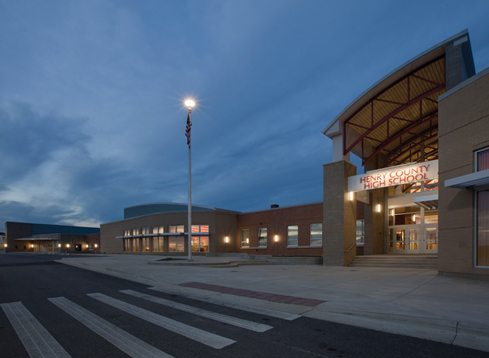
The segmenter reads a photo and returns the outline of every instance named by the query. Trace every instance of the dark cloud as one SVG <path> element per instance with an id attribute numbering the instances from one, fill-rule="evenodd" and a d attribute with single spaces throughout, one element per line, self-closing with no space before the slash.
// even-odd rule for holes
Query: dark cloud
<path id="1" fill-rule="evenodd" d="M 401 5 L 388 1 L 369 3 L 358 1 L 245 1 L 223 0 L 164 2 L 73 1 L 63 2 L 46 0 L 42 3 L 11 2 L 0 10 L 0 30 L 4 37 L 0 62 L 0 159 L 0 222 L 8 220 L 53 223 L 97 223 L 122 219 L 124 206 L 153 202 L 185 202 L 187 198 L 187 149 L 184 134 L 186 111 L 181 102 L 188 94 L 196 97 L 198 105 L 193 111 L 192 148 L 193 203 L 240 211 L 265 209 L 271 204 L 292 205 L 322 200 L 322 164 L 331 161 L 331 141 L 320 132 L 343 108 L 379 79 L 406 61 L 465 28 L 469 28 L 477 70 L 489 67 L 489 55 L 486 45 L 489 31 L 485 19 L 489 5 L 486 1 L 474 1 L 471 7 L 463 8 L 416 0 Z"/>
<path id="2" fill-rule="evenodd" d="M 2 169 L 0 173 L 0 180 L 4 183 L 20 179 L 41 166 L 51 159 L 55 153 L 75 148 L 84 152 L 90 137 L 80 131 L 86 119 L 79 118 L 73 119 L 57 115 L 41 115 L 33 110 L 33 106 L 24 102 L 14 101 L 0 107 L 0 156 L 2 160 Z"/>

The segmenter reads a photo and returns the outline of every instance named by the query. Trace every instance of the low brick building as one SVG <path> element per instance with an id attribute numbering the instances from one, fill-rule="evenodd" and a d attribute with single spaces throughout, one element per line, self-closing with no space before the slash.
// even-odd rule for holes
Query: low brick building
<path id="1" fill-rule="evenodd" d="M 100 229 L 98 228 L 43 224 L 12 222 L 5 223 L 6 237 L 6 252 L 38 252 L 51 253 L 82 252 L 95 253 L 99 252 L 100 246 Z"/>

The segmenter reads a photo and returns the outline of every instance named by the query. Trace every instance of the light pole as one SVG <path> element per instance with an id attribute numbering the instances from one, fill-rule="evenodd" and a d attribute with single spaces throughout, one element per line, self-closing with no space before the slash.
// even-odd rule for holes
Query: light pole
<path id="1" fill-rule="evenodd" d="M 185 101 L 185 105 L 188 109 L 188 114 L 186 127 L 186 131 L 185 131 L 187 139 L 188 151 L 188 261 L 192 261 L 191 252 L 191 209 L 191 128 L 192 124 L 191 119 L 191 113 L 192 109 L 195 105 L 195 101 L 189 99 Z"/>

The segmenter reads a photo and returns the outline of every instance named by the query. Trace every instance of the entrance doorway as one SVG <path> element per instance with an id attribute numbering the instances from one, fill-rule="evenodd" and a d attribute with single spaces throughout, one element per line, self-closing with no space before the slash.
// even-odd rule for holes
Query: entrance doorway
<path id="1" fill-rule="evenodd" d="M 413 206 L 407 206 L 409 207 L 389 208 L 389 222 L 388 253 L 401 254 L 436 254 L 438 251 L 438 214 L 437 210 L 427 210 L 421 207 Z"/>

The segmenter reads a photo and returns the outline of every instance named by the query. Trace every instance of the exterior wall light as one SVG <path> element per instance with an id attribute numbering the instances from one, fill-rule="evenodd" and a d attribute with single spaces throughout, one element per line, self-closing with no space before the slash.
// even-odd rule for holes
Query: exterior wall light
<path id="1" fill-rule="evenodd" d="M 90 247 L 88 246 L 90 245 L 86 244 L 86 248 Z"/>
<path id="2" fill-rule="evenodd" d="M 225 243 L 229 243 L 229 237 L 225 237 Z"/>
<path id="3" fill-rule="evenodd" d="M 381 211 L 381 204 L 377 204 L 376 210 L 379 214 Z"/>
<path id="4" fill-rule="evenodd" d="M 61 246 L 61 244 L 58 244 L 58 248 L 62 247 Z"/>
<path id="5" fill-rule="evenodd" d="M 274 241 L 277 242 L 278 242 L 278 235 L 275 235 L 274 237 Z"/>
<path id="6" fill-rule="evenodd" d="M 98 246 L 98 244 L 95 244 L 94 247 L 97 248 Z"/>
<path id="7" fill-rule="evenodd" d="M 6 242 L 4 245 L 5 249 L 7 246 Z"/>
<path id="8" fill-rule="evenodd" d="M 70 244 L 66 244 L 66 247 L 69 248 L 70 246 Z"/>
<path id="9" fill-rule="evenodd" d="M 394 216 L 394 209 L 391 209 L 390 214 L 392 216 Z"/>
<path id="10" fill-rule="evenodd" d="M 350 201 L 353 201 L 354 197 L 354 193 L 353 192 L 349 192 L 348 195 Z"/>
<path id="11" fill-rule="evenodd" d="M 34 248 L 34 244 L 31 244 L 31 248 Z"/>

